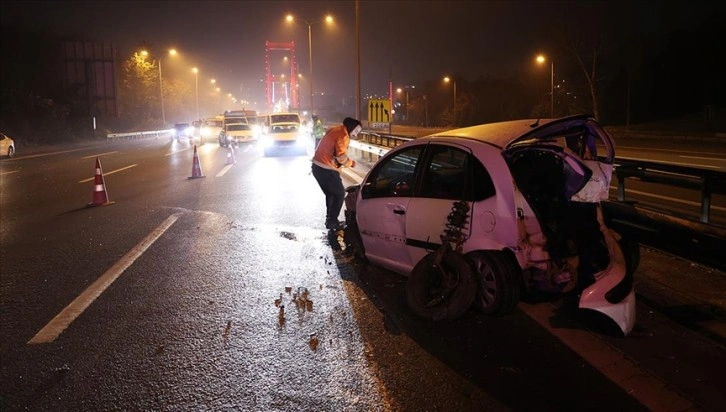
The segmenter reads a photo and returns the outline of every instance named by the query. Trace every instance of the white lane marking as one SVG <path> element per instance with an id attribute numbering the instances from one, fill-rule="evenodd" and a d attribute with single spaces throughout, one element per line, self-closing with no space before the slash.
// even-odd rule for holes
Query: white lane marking
<path id="1" fill-rule="evenodd" d="M 233 165 L 234 164 L 228 164 L 230 165 L 225 165 L 217 174 L 215 177 L 220 177 L 227 173 L 226 172 L 230 170 Z"/>
<path id="2" fill-rule="evenodd" d="M 14 170 L 12 171 L 4 172 L 0 173 L 0 176 L 6 175 L 19 172 L 19 170 Z"/>
<path id="3" fill-rule="evenodd" d="M 701 203 L 674 198 L 636 190 L 626 189 L 626 193 L 638 194 L 644 196 L 663 200 L 667 200 L 674 203 L 687 204 L 685 205 L 700 207 Z M 726 211 L 726 208 L 718 206 L 711 204 L 711 209 L 714 210 Z"/>
<path id="4" fill-rule="evenodd" d="M 138 166 L 136 165 L 138 164 L 135 164 L 128 166 L 118 169 L 108 172 L 104 172 L 103 174 L 104 176 L 112 174 L 118 172 Z M 84 183 L 95 179 L 95 176 L 93 177 L 82 180 L 81 180 L 77 183 Z"/>
<path id="5" fill-rule="evenodd" d="M 180 217 L 182 213 L 175 213 L 168 218 L 145 238 L 135 246 L 58 314 L 31 339 L 26 343 L 30 344 L 39 344 L 52 342 L 110 285 L 139 257 Z"/>
<path id="6" fill-rule="evenodd" d="M 190 150 L 192 149 L 188 147 L 186 148 L 170 152 L 164 155 L 167 156 L 168 156 L 183 152 Z"/>
<path id="7" fill-rule="evenodd" d="M 690 159 L 707 160 L 717 161 L 726 162 L 726 159 L 724 158 L 709 157 L 689 156 L 682 155 L 678 157 Z"/>
<path id="8" fill-rule="evenodd" d="M 674 165 L 686 166 L 700 168 L 721 169 L 721 167 L 701 164 L 687 163 L 678 162 L 662 161 L 659 160 L 658 163 Z M 647 162 L 653 162 L 653 159 L 648 159 L 628 157 L 624 157 L 620 159 L 631 160 Z"/>
<path id="9" fill-rule="evenodd" d="M 97 157 L 111 154 L 119 152 L 117 151 L 111 151 L 113 152 L 108 152 L 82 157 L 82 159 L 85 159 Z"/>
<path id="10" fill-rule="evenodd" d="M 58 151 L 51 152 L 32 155 L 17 156 L 17 153 L 16 155 L 13 159 L 19 160 L 21 159 L 25 159 L 39 157 L 49 156 L 58 154 L 69 153 L 79 151 L 88 150 L 88 148 L 82 148 L 78 149 L 74 149 L 70 150 Z"/>

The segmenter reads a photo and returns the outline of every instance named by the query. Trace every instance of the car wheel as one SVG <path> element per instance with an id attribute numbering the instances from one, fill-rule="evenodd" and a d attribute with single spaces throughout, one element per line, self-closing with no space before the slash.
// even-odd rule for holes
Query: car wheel
<path id="1" fill-rule="evenodd" d="M 521 288 L 521 270 L 514 258 L 498 251 L 475 251 L 466 255 L 471 265 L 474 275 L 478 281 L 478 286 L 475 301 L 476 308 L 483 313 L 495 315 L 509 313 L 515 308 L 518 302 Z"/>
<path id="2" fill-rule="evenodd" d="M 424 318 L 435 321 L 456 319 L 470 308 L 475 297 L 476 291 L 476 282 L 469 263 L 463 255 L 455 252 L 445 253 L 442 258 L 440 267 L 434 263 L 436 252 L 429 254 L 419 261 L 411 272 L 406 284 L 406 298 L 408 306 L 418 315 Z"/>
<path id="3" fill-rule="evenodd" d="M 14 154 L 15 152 L 13 147 L 9 147 L 8 149 L 7 156 L 10 158 L 14 157 Z"/>
<path id="4" fill-rule="evenodd" d="M 355 212 L 346 209 L 345 214 L 345 222 L 344 237 L 343 237 L 346 247 L 350 249 L 355 257 L 365 261 L 365 250 L 355 216 Z"/>

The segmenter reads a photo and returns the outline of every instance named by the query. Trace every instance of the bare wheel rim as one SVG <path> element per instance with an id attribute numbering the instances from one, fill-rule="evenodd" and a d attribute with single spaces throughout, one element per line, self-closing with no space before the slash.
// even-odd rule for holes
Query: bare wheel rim
<path id="1" fill-rule="evenodd" d="M 485 304 L 485 306 L 489 306 L 495 301 L 497 294 L 497 284 L 493 270 L 490 266 L 483 262 L 477 257 L 474 264 L 475 273 L 479 273 L 480 285 L 480 298 Z"/>

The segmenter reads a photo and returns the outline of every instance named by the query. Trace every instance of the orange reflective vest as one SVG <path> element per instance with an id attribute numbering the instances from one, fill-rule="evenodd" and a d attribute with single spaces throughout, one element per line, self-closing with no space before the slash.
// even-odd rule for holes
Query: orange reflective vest
<path id="1" fill-rule="evenodd" d="M 322 138 L 316 150 L 312 160 L 314 164 L 327 169 L 338 170 L 342 167 L 351 167 L 354 161 L 347 156 L 347 152 L 350 141 L 350 137 L 344 125 L 338 125 L 330 128 Z"/>

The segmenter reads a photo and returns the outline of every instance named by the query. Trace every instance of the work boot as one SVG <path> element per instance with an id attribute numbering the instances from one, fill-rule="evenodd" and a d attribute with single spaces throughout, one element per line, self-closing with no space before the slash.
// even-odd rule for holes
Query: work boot
<path id="1" fill-rule="evenodd" d="M 331 220 L 326 222 L 326 228 L 331 231 L 337 231 L 343 229 L 344 224 L 343 223 L 336 220 Z"/>

